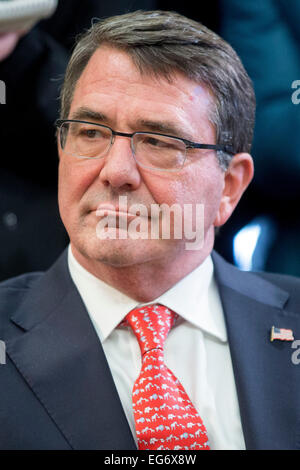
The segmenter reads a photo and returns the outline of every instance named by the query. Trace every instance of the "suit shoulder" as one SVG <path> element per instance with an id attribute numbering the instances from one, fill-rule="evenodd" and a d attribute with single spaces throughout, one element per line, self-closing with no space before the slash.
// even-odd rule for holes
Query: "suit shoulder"
<path id="1" fill-rule="evenodd" d="M 255 274 L 277 285 L 277 286 L 290 292 L 290 293 L 294 291 L 299 294 L 300 294 L 300 278 L 295 276 L 284 274 L 273 273 L 265 272 L 257 272 L 253 273 Z"/>
<path id="2" fill-rule="evenodd" d="M 11 289 L 20 290 L 25 290 L 31 287 L 34 283 L 43 273 L 44 272 L 31 272 L 29 273 L 23 274 L 0 282 L 0 296 L 1 296 L 6 293 L 4 292 Z"/>
<path id="3" fill-rule="evenodd" d="M 285 274 L 280 274 L 261 271 L 244 271 L 226 261 L 214 251 L 212 255 L 214 263 L 216 279 L 222 290 L 225 287 L 263 303 L 275 306 L 280 306 L 285 308 L 290 311 L 299 312 L 300 300 L 300 278 Z"/>
<path id="4" fill-rule="evenodd" d="M 18 307 L 22 301 L 24 297 L 33 286 L 43 273 L 41 272 L 31 272 L 33 273 L 28 273 L 17 276 L 4 281 L 0 282 L 0 327 L 10 318 L 13 313 Z"/>
<path id="5" fill-rule="evenodd" d="M 289 296 L 286 304 L 285 305 L 286 310 L 290 311 L 299 312 L 300 298 L 300 278 L 293 276 L 284 274 L 280 274 L 264 272 L 254 273 L 257 275 L 287 292 L 288 292 Z"/>

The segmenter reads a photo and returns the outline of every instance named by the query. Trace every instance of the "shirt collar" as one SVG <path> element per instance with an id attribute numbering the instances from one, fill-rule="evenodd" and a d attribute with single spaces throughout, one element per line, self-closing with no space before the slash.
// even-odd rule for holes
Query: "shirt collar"
<path id="1" fill-rule="evenodd" d="M 223 312 L 218 291 L 213 275 L 213 262 L 209 255 L 203 263 L 160 296 L 149 303 L 160 303 L 176 312 L 185 320 L 223 342 L 227 342 L 227 336 Z M 69 245 L 68 254 L 68 263 L 71 276 L 80 294 L 90 316 L 93 324 L 102 342 L 107 338 L 123 319 L 126 314 L 134 308 L 144 305 L 131 298 L 105 283 L 82 267 L 75 258 Z"/>
<path id="2" fill-rule="evenodd" d="M 223 342 L 227 342 L 227 336 L 223 311 L 216 283 L 213 276 L 214 268 L 211 256 L 208 256 L 203 263 L 191 272 L 170 289 L 159 297 L 155 302 L 160 303 L 175 311 L 185 320 Z"/>

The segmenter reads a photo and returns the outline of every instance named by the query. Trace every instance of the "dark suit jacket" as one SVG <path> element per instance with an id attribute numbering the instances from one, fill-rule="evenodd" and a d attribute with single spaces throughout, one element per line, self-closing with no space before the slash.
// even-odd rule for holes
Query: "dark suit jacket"
<path id="1" fill-rule="evenodd" d="M 101 345 L 80 296 L 69 275 L 66 250 L 51 269 L 45 273 L 31 273 L 0 283 L 0 339 L 6 343 L 6 363 L 0 365 L 0 449 L 124 449 L 135 449 L 135 445 Z M 244 434 L 247 449 L 295 449 L 300 447 L 300 365 L 293 364 L 291 343 L 284 341 L 270 341 L 270 330 L 272 325 L 293 330 L 295 339 L 300 339 L 300 280 L 291 277 L 241 272 L 214 253 L 213 258 L 216 277 L 224 309 Z"/>

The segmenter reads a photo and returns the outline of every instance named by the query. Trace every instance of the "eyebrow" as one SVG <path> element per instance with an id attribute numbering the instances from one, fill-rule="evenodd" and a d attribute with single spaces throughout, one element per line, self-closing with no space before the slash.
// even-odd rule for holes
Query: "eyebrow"
<path id="1" fill-rule="evenodd" d="M 186 139 L 192 141 L 193 137 L 185 130 L 184 130 L 176 124 L 172 122 L 166 121 L 155 121 L 142 119 L 137 122 L 137 126 L 138 125 L 151 131 L 165 134 Z"/>
<path id="2" fill-rule="evenodd" d="M 107 121 L 109 119 L 102 113 L 98 112 L 86 107 L 80 107 L 71 114 L 70 119 L 83 120 L 103 121 Z"/>
<path id="3" fill-rule="evenodd" d="M 192 141 L 195 139 L 187 131 L 182 129 L 179 125 L 169 121 L 156 121 L 145 119 L 140 119 L 136 121 L 135 126 L 137 129 L 141 129 L 149 131 L 156 132 Z M 109 118 L 104 114 L 100 112 L 91 109 L 87 107 L 80 107 L 71 114 L 70 119 L 83 120 L 89 120 L 99 122 L 109 122 Z"/>

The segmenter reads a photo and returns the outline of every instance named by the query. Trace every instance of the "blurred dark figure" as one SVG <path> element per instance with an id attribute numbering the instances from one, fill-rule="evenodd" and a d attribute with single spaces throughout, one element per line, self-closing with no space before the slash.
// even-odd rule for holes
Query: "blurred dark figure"
<path id="1" fill-rule="evenodd" d="M 6 104 L 0 106 L 0 137 L 1 149 L 0 172 L 0 280 L 28 271 L 47 269 L 53 262 L 68 242 L 65 230 L 60 220 L 57 205 L 57 170 L 58 162 L 55 135 L 54 122 L 58 115 L 58 98 L 61 82 L 76 36 L 90 26 L 93 17 L 103 17 L 138 9 L 151 9 L 154 5 L 151 0 L 102 2 L 98 0 L 60 0 L 57 9 L 51 18 L 41 21 L 28 32 L 22 32 L 11 39 L 10 49 L 0 58 L 0 79 L 6 84 Z"/>
<path id="2" fill-rule="evenodd" d="M 240 56 L 246 69 L 253 81 L 257 99 L 257 110 L 256 127 L 252 154 L 255 162 L 255 176 L 246 196 L 242 200 L 231 219 L 231 223 L 221 231 L 216 246 L 229 261 L 234 261 L 242 267 L 277 272 L 300 276 L 300 219 L 298 215 L 298 204 L 300 192 L 300 107 L 292 103 L 292 95 L 295 91 L 292 87 L 293 82 L 300 79 L 300 1 L 272 0 L 257 1 L 249 0 L 220 0 L 220 34 L 230 43 Z M 235 238 L 236 234 L 243 226 L 245 230 Z M 235 243 L 233 250 L 232 239 Z"/>

